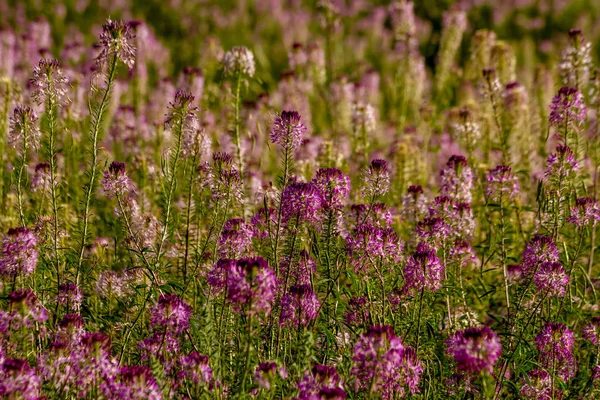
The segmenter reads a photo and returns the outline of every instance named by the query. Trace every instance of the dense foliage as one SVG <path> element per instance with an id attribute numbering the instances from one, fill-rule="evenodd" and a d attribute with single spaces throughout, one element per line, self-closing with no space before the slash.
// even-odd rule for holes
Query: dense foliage
<path id="1" fill-rule="evenodd" d="M 293 399 L 583 399 L 600 398 L 600 262 L 597 254 L 600 74 L 594 66 L 600 7 L 594 1 L 519 1 L 493 6 L 484 2 L 334 1 L 124 1 L 60 1 L 0 1 L 0 317 L 0 397 L 10 399 L 288 398 Z"/>

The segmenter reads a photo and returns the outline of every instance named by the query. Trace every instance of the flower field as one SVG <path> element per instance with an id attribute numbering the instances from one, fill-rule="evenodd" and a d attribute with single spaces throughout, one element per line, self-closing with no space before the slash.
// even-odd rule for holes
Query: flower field
<path id="1" fill-rule="evenodd" d="M 0 0 L 0 373 L 0 399 L 387 399 L 600 399 L 600 241 L 599 237 L 600 97 L 600 5 L 596 0 L 518 0 L 499 3 L 482 0 L 224 0 L 113 1 L 105 0 Z"/>

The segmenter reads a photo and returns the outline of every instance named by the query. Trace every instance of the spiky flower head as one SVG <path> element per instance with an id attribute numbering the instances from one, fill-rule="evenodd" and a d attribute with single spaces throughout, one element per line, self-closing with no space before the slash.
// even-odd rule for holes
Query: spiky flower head
<path id="1" fill-rule="evenodd" d="M 113 57 L 122 62 L 130 69 L 134 68 L 136 50 L 133 44 L 133 40 L 135 35 L 131 27 L 130 23 L 126 23 L 121 20 L 114 20 L 108 19 L 106 24 L 103 25 L 102 32 L 99 37 L 100 53 L 95 60 L 102 69 L 110 62 Z"/>
<path id="2" fill-rule="evenodd" d="M 38 261 L 37 240 L 34 234 L 24 227 L 10 228 L 2 241 L 0 253 L 0 275 L 13 278 L 17 276 L 29 276 L 35 269 Z"/>
<path id="3" fill-rule="evenodd" d="M 565 381 L 570 380 L 575 374 L 577 367 L 573 352 L 575 340 L 573 332 L 567 328 L 567 326 L 561 323 L 549 322 L 544 325 L 542 329 L 535 339 L 536 347 L 539 353 L 538 360 L 541 366 L 549 370 L 554 368 L 559 376 Z"/>
<path id="4" fill-rule="evenodd" d="M 157 304 L 153 309 L 151 313 L 151 325 L 154 329 L 163 331 L 166 330 L 174 334 L 179 334 L 186 330 L 189 326 L 189 321 L 192 309 L 188 304 L 175 295 L 161 295 Z"/>
<path id="5" fill-rule="evenodd" d="M 442 285 L 442 281 L 444 274 L 444 267 L 436 254 L 435 250 L 431 247 L 424 243 L 419 243 L 415 252 L 409 259 L 404 271 L 405 284 L 404 291 L 409 294 L 413 295 L 423 290 L 434 291 L 441 289 Z"/>
<path id="6" fill-rule="evenodd" d="M 283 297 L 281 301 L 282 310 L 280 320 L 280 325 L 292 327 L 305 327 L 316 318 L 320 303 L 310 284 L 301 284 L 290 287 L 289 291 Z"/>
<path id="7" fill-rule="evenodd" d="M 235 46 L 230 51 L 226 52 L 222 60 L 223 70 L 226 76 L 232 77 L 233 76 L 237 76 L 238 74 L 252 78 L 255 73 L 255 63 L 254 54 L 247 48 L 243 46 Z"/>
<path id="8" fill-rule="evenodd" d="M 521 268 L 523 276 L 529 276 L 539 269 L 540 265 L 545 262 L 554 263 L 559 262 L 559 255 L 558 250 L 552 238 L 548 236 L 536 234 L 527 245 L 523 253 L 523 260 Z"/>
<path id="9" fill-rule="evenodd" d="M 368 329 L 366 333 L 362 335 L 354 347 L 353 364 L 351 373 L 355 378 L 355 390 L 361 390 L 377 393 L 385 400 L 390 400 L 396 396 L 404 396 L 407 387 L 413 395 L 417 392 L 421 374 L 423 370 L 421 363 L 416 357 L 415 351 L 411 348 L 404 346 L 401 339 L 397 337 L 390 326 L 373 326 Z"/>
<path id="10" fill-rule="evenodd" d="M 33 192 L 47 192 L 50 190 L 52 182 L 50 171 L 50 165 L 47 163 L 40 163 L 35 166 L 34 173 L 32 176 L 31 187 Z"/>
<path id="11" fill-rule="evenodd" d="M 306 371 L 301 379 L 298 383 L 298 387 L 299 393 L 298 400 L 310 400 L 333 399 L 345 399 L 346 397 L 343 387 L 343 381 L 340 377 L 335 367 L 317 364 L 310 369 Z"/>
<path id="12" fill-rule="evenodd" d="M 597 203 L 591 198 L 584 197 L 576 199 L 576 205 L 571 210 L 571 216 L 566 220 L 569 222 L 580 228 L 590 226 L 595 226 L 598 220 L 600 220 L 600 209 Z"/>
<path id="13" fill-rule="evenodd" d="M 368 274 L 374 266 L 376 262 L 384 264 L 395 264 L 400 262 L 402 255 L 403 245 L 397 233 L 391 228 L 380 228 L 364 223 L 355 227 L 347 237 L 346 242 L 351 264 L 357 273 Z"/>
<path id="14" fill-rule="evenodd" d="M 41 135 L 39 127 L 37 123 L 38 119 L 36 114 L 33 109 L 27 106 L 18 106 L 14 109 L 13 114 L 10 118 L 10 133 L 7 139 L 9 145 L 16 150 L 19 155 L 23 156 L 27 154 L 30 149 L 37 149 L 39 146 Z"/>
<path id="15" fill-rule="evenodd" d="M 569 43 L 562 54 L 561 61 L 559 66 L 563 83 L 573 87 L 583 87 L 588 81 L 593 63 L 591 54 L 592 46 L 590 42 L 585 39 L 583 32 L 579 29 L 571 29 L 569 32 Z"/>
<path id="16" fill-rule="evenodd" d="M 284 222 L 296 222 L 300 223 L 305 221 L 314 224 L 320 221 L 320 217 L 318 211 L 322 209 L 323 205 L 321 194 L 317 187 L 312 183 L 306 183 L 298 182 L 287 185 L 282 195 L 281 200 L 282 214 Z"/>
<path id="17" fill-rule="evenodd" d="M 487 183 L 486 188 L 486 194 L 490 199 L 491 201 L 498 202 L 505 200 L 511 200 L 518 195 L 520 189 L 518 179 L 514 174 L 510 166 L 506 165 L 498 165 L 497 167 L 489 171 L 486 178 Z"/>
<path id="18" fill-rule="evenodd" d="M 559 399 L 562 397 L 562 392 L 557 388 L 552 389 L 552 382 L 553 380 L 550 374 L 546 371 L 542 369 L 535 369 L 527 373 L 527 376 L 523 378 L 523 384 L 519 392 L 519 396 L 524 399 L 531 400 L 552 400 L 552 398 Z"/>
<path id="19" fill-rule="evenodd" d="M 323 206 L 326 211 L 331 211 L 340 209 L 344 206 L 344 202 L 350 191 L 350 178 L 341 171 L 334 168 L 320 168 L 317 172 L 315 178 L 313 178 L 312 182 L 318 189 L 320 191 L 323 202 Z"/>
<path id="20" fill-rule="evenodd" d="M 65 76 L 62 70 L 59 62 L 55 59 L 44 59 L 39 60 L 38 65 L 34 67 L 32 80 L 31 78 L 29 82 L 32 88 L 32 97 L 37 104 L 41 105 L 48 102 L 52 105 L 64 105 L 70 103 L 67 96 L 69 88 L 69 81 Z"/>
<path id="21" fill-rule="evenodd" d="M 597 316 L 592 318 L 590 322 L 583 330 L 583 337 L 591 342 L 594 346 L 598 346 L 600 343 L 600 317 Z"/>
<path id="22" fill-rule="evenodd" d="M 452 356 L 460 371 L 475 375 L 479 374 L 484 371 L 491 374 L 500 356 L 502 348 L 499 336 L 487 326 L 469 328 L 457 332 L 447 340 L 446 344 L 448 353 Z"/>
<path id="23" fill-rule="evenodd" d="M 181 357 L 181 371 L 177 374 L 178 379 L 187 380 L 194 386 L 211 386 L 213 381 L 213 372 L 209 364 L 209 357 L 205 355 L 195 352 L 189 354 Z"/>
<path id="24" fill-rule="evenodd" d="M 225 223 L 222 230 L 221 235 L 218 240 L 218 249 L 219 257 L 224 258 L 229 258 L 234 259 L 243 256 L 248 250 L 252 243 L 252 239 L 254 232 L 252 226 L 246 222 L 243 218 L 232 218 Z"/>
<path id="25" fill-rule="evenodd" d="M 226 278 L 227 298 L 234 306 L 237 311 L 244 311 L 251 315 L 266 315 L 270 314 L 277 284 L 277 280 L 273 271 L 262 257 L 242 258 L 236 262 L 225 263 L 223 268 L 227 268 L 226 273 Z"/>
<path id="26" fill-rule="evenodd" d="M 364 171 L 363 176 L 363 180 L 364 182 L 361 191 L 365 198 L 372 199 L 384 195 L 389 191 L 390 177 L 386 161 L 382 159 L 374 159 Z"/>
<path id="27" fill-rule="evenodd" d="M 27 360 L 16 358 L 6 358 L 0 357 L 0 393 L 4 398 L 11 399 L 38 399 L 41 393 L 40 392 L 42 382 L 42 378 L 38 375 L 36 370 L 30 366 Z"/>
<path id="28" fill-rule="evenodd" d="M 104 171 L 104 178 L 102 182 L 103 191 L 109 198 L 116 197 L 121 197 L 129 193 L 133 189 L 133 185 L 126 172 L 126 167 L 124 162 L 113 161 L 110 165 L 107 171 Z"/>
<path id="29" fill-rule="evenodd" d="M 463 202 L 470 203 L 472 199 L 471 191 L 473 186 L 473 175 L 465 157 L 458 155 L 452 155 L 447 163 L 445 168 L 441 171 L 441 179 L 442 181 L 441 194 L 449 197 L 457 202 Z"/>
<path id="30" fill-rule="evenodd" d="M 272 143 L 277 144 L 285 151 L 291 152 L 297 149 L 302 143 L 302 141 L 307 132 L 307 128 L 302 122 L 300 114 L 296 111 L 284 111 L 274 119 L 273 126 L 270 133 L 270 139 Z"/>
<path id="31" fill-rule="evenodd" d="M 579 165 L 575 157 L 573 152 L 569 146 L 559 145 L 556 149 L 556 153 L 552 153 L 548 158 L 546 168 L 544 172 L 544 176 L 546 179 L 551 181 L 564 179 L 575 173 L 579 170 Z"/>
<path id="32" fill-rule="evenodd" d="M 585 121 L 587 114 L 587 109 L 583 95 L 578 89 L 570 87 L 562 87 L 559 91 L 557 95 L 553 97 L 550 107 L 549 121 L 551 125 L 555 126 L 560 129 L 568 128 L 579 125 Z"/>

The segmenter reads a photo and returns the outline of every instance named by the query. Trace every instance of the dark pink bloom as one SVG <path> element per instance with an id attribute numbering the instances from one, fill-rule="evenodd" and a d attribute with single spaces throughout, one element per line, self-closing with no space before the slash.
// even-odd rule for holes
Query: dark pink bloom
<path id="1" fill-rule="evenodd" d="M 462 331 L 457 332 L 447 340 L 446 344 L 448 353 L 452 355 L 456 363 L 459 370 L 467 373 L 476 375 L 484 371 L 491 374 L 500 356 L 502 348 L 498 335 L 487 326 L 477 328 L 468 328 Z"/>

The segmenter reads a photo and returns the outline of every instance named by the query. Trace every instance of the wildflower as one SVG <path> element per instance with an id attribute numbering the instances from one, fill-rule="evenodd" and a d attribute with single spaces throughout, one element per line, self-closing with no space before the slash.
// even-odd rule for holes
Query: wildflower
<path id="1" fill-rule="evenodd" d="M 434 249 L 424 243 L 419 243 L 415 252 L 409 259 L 404 271 L 405 284 L 404 291 L 410 294 L 414 294 L 423 290 L 434 291 L 441 289 L 443 276 L 444 268 L 439 259 L 436 255 Z"/>
<path id="2" fill-rule="evenodd" d="M 245 306 L 250 315 L 257 315 L 255 314 L 267 315 L 271 312 L 272 304 L 275 297 L 275 290 L 277 284 L 275 274 L 269 267 L 266 261 L 261 257 L 239 259 L 236 263 L 226 263 L 227 273 L 226 283 L 227 291 L 227 298 L 234 306 L 238 310 Z"/>
<path id="3" fill-rule="evenodd" d="M 301 144 L 303 139 L 307 132 L 307 128 L 302 122 L 300 114 L 295 111 L 284 111 L 274 119 L 273 126 L 270 133 L 270 139 L 272 143 L 277 144 L 285 151 L 292 152 L 298 148 Z"/>
<path id="4" fill-rule="evenodd" d="M 352 121 L 353 129 L 356 135 L 363 135 L 365 138 L 372 134 L 375 130 L 376 124 L 375 109 L 371 104 L 363 102 L 355 102 L 352 107 Z M 366 149 L 361 149 L 361 151 L 366 151 Z"/>
<path id="5" fill-rule="evenodd" d="M 476 375 L 484 371 L 491 374 L 495 365 L 500 357 L 502 347 L 498 335 L 487 326 L 477 328 L 468 328 L 462 331 L 457 332 L 447 340 L 446 344 L 448 353 L 452 355 L 456 363 L 459 370 L 467 373 Z"/>
<path id="6" fill-rule="evenodd" d="M 466 158 L 462 156 L 452 155 L 449 160 L 446 167 L 441 172 L 441 176 L 442 180 L 441 185 L 441 195 L 447 196 L 457 202 L 461 202 L 470 203 L 472 199 L 471 191 L 473 186 L 473 177 L 471 169 L 468 166 Z"/>
<path id="7" fill-rule="evenodd" d="M 50 165 L 47 163 L 40 163 L 35 166 L 35 171 L 32 177 L 31 187 L 33 192 L 48 192 L 50 189 L 52 181 L 51 182 Z"/>
<path id="8" fill-rule="evenodd" d="M 595 226 L 598 220 L 600 220 L 600 210 L 597 203 L 591 198 L 584 197 L 582 198 L 577 198 L 575 207 L 571 209 L 571 216 L 567 220 L 568 222 L 573 224 L 579 228 L 590 226 Z"/>
<path id="9" fill-rule="evenodd" d="M 338 373 L 335 367 L 317 364 L 310 369 L 306 371 L 298 384 L 299 393 L 298 400 L 310 400 L 333 399 L 345 399 L 346 397 L 343 387 L 343 382 Z"/>
<path id="10" fill-rule="evenodd" d="M 437 247 L 439 246 L 441 242 L 449 238 L 453 233 L 453 229 L 444 219 L 437 217 L 425 217 L 423 220 L 419 221 L 416 227 L 416 231 L 419 238 L 423 239 L 432 246 Z"/>
<path id="11" fill-rule="evenodd" d="M 200 354 L 196 352 L 193 352 L 189 354 L 181 357 L 181 370 L 178 374 L 178 379 L 183 380 L 188 380 L 192 386 L 197 386 L 202 385 L 212 387 L 213 377 L 213 372 L 209 364 L 209 360 L 208 356 Z"/>
<path id="12" fill-rule="evenodd" d="M 35 399 L 39 398 L 42 380 L 34 368 L 32 368 L 26 360 L 17 358 L 10 358 L 4 359 L 0 358 L 0 393 L 1 397 L 10 398 Z"/>
<path id="13" fill-rule="evenodd" d="M 416 222 L 420 220 L 428 214 L 427 201 L 423 189 L 420 185 L 410 185 L 406 195 L 402 199 L 402 206 L 403 208 L 402 213 L 403 217 L 413 222 Z"/>
<path id="14" fill-rule="evenodd" d="M 37 323 L 44 323 L 48 318 L 48 314 L 45 308 L 38 302 L 38 298 L 32 290 L 28 289 L 21 289 L 9 294 L 8 301 L 10 312 L 3 315 L 4 318 L 8 318 L 11 322 L 7 325 L 13 330 L 17 330 L 21 327 L 31 328 Z"/>
<path id="15" fill-rule="evenodd" d="M 573 349 L 575 340 L 573 332 L 568 329 L 564 324 L 552 322 L 548 322 L 543 327 L 535 339 L 537 349 L 539 353 L 538 360 L 541 366 L 549 370 L 555 370 L 564 381 L 570 380 L 575 374 L 577 368 L 573 353 Z"/>
<path id="16" fill-rule="evenodd" d="M 562 87 L 559 91 L 557 95 L 553 97 L 550 109 L 549 120 L 550 124 L 562 129 L 564 127 L 569 127 L 573 125 L 578 125 L 585 121 L 587 113 L 587 108 L 584 102 L 583 94 L 575 88 L 566 87 Z"/>
<path id="17" fill-rule="evenodd" d="M 59 285 L 59 289 L 57 299 L 58 304 L 65 305 L 67 306 L 67 309 L 78 311 L 82 303 L 83 299 L 83 293 L 75 284 L 71 283 L 65 283 Z"/>
<path id="18" fill-rule="evenodd" d="M 48 101 L 52 105 L 65 105 L 70 102 L 67 96 L 69 88 L 69 81 L 65 76 L 58 61 L 54 59 L 41 59 L 36 67 L 34 67 L 32 79 L 29 82 L 32 87 L 32 97 L 37 104 L 41 105 Z"/>
<path id="19" fill-rule="evenodd" d="M 523 399 L 540 400 L 552 400 L 552 379 L 549 373 L 542 369 L 536 369 L 527 373 L 527 377 L 523 379 L 523 384 L 520 390 L 519 394 Z M 561 391 L 555 387 L 554 392 L 554 398 L 561 399 Z"/>
<path id="20" fill-rule="evenodd" d="M 353 215 L 353 222 L 355 227 L 362 224 L 370 225 L 379 228 L 389 228 L 392 222 L 392 214 L 391 212 L 384 203 L 373 203 L 371 204 L 354 204 L 350 207 L 351 215 Z"/>
<path id="21" fill-rule="evenodd" d="M 590 322 L 583 330 L 583 337 L 591 342 L 593 345 L 598 346 L 600 343 L 600 317 L 593 317 Z"/>
<path id="22" fill-rule="evenodd" d="M 161 295 L 157 305 L 152 309 L 150 322 L 153 329 L 163 330 L 172 332 L 175 334 L 179 334 L 186 330 L 189 326 L 189 321 L 192 308 L 177 296 L 175 295 Z"/>
<path id="23" fill-rule="evenodd" d="M 558 262 L 543 262 L 536 271 L 533 278 L 537 289 L 542 293 L 546 293 L 551 296 L 553 295 L 561 297 L 565 295 L 566 287 L 569 282 L 569 277 L 566 273 L 563 266 Z"/>
<path id="24" fill-rule="evenodd" d="M 96 59 L 97 64 L 102 68 L 110 62 L 113 57 L 122 62 L 130 69 L 134 68 L 136 50 L 132 43 L 135 36 L 130 24 L 119 20 L 115 21 L 108 19 L 106 24 L 103 25 L 103 31 L 100 35 L 99 39 L 99 43 L 101 50 Z"/>
<path id="25" fill-rule="evenodd" d="M 95 293 L 102 298 L 111 298 L 122 299 L 132 294 L 132 286 L 131 288 L 132 278 L 131 274 L 120 274 L 115 271 L 109 270 L 107 271 L 102 271 L 98 277 L 96 282 Z"/>
<path id="26" fill-rule="evenodd" d="M 320 193 L 317 187 L 312 183 L 290 183 L 284 190 L 281 199 L 283 221 L 288 223 L 294 220 L 299 223 L 305 221 L 309 223 L 316 223 L 320 221 L 320 217 L 318 211 L 322 209 L 323 201 Z"/>
<path id="27" fill-rule="evenodd" d="M 528 276 L 536 271 L 543 262 L 554 263 L 559 262 L 559 253 L 551 237 L 538 234 L 534 236 L 530 242 L 527 245 L 523 253 L 522 271 L 523 275 Z"/>
<path id="28" fill-rule="evenodd" d="M 306 250 L 300 251 L 296 264 L 295 262 L 292 266 L 288 257 L 283 257 L 283 258 L 280 264 L 280 272 L 281 276 L 286 276 L 290 281 L 297 285 L 311 285 L 311 278 L 316 271 L 316 263 L 310 256 Z"/>
<path id="29" fill-rule="evenodd" d="M 221 235 L 218 240 L 218 249 L 219 257 L 224 258 L 238 258 L 248 251 L 252 243 L 253 230 L 251 225 L 245 222 L 245 220 L 240 218 L 232 218 L 225 223 Z"/>
<path id="30" fill-rule="evenodd" d="M 195 137 L 198 133 L 198 119 L 195 112 L 198 109 L 193 105 L 194 97 L 191 93 L 180 90 L 175 93 L 174 100 L 169 103 L 167 117 L 165 121 L 165 127 L 176 130 L 181 136 L 181 141 L 182 151 L 187 154 L 191 154 L 192 150 L 191 148 L 183 149 L 184 144 L 190 147 L 194 147 L 189 145 L 197 143 Z"/>
<path id="31" fill-rule="evenodd" d="M 449 257 L 449 261 L 455 263 L 461 267 L 471 266 L 477 261 L 476 254 L 467 241 L 456 240 L 450 250 Z"/>
<path id="32" fill-rule="evenodd" d="M 401 339 L 396 336 L 392 328 L 388 326 L 373 326 L 368 329 L 366 333 L 362 335 L 354 347 L 353 364 L 351 373 L 355 378 L 355 390 L 369 390 L 370 394 L 377 393 L 385 400 L 394 398 L 394 396 L 404 396 L 406 387 L 413 394 L 417 392 L 421 374 L 423 370 L 421 363 L 416 357 L 414 350 L 403 345 Z"/>
<path id="33" fill-rule="evenodd" d="M 20 156 L 25 156 L 31 148 L 36 149 L 39 147 L 41 133 L 37 123 L 38 118 L 35 112 L 29 107 L 18 106 L 14 109 L 13 116 L 10 117 L 10 133 L 7 139 L 8 144 L 17 151 Z"/>
<path id="34" fill-rule="evenodd" d="M 517 177 L 513 173 L 511 167 L 506 165 L 498 165 L 497 167 L 489 171 L 487 175 L 486 195 L 490 198 L 491 201 L 500 202 L 503 200 L 512 200 L 519 192 L 519 185 Z"/>
<path id="35" fill-rule="evenodd" d="M 280 320 L 280 325 L 294 327 L 306 326 L 316 318 L 320 303 L 311 286 L 307 284 L 291 286 L 289 290 L 283 297 L 281 301 L 282 310 Z"/>
<path id="36" fill-rule="evenodd" d="M 368 224 L 361 224 L 354 228 L 350 235 L 347 236 L 346 241 L 349 255 L 356 272 L 368 272 L 368 266 L 380 261 L 386 263 L 396 263 L 400 262 L 402 253 L 403 245 L 397 233 L 391 228 L 380 228 L 374 227 Z"/>
<path id="37" fill-rule="evenodd" d="M 162 397 L 161 389 L 151 371 L 147 366 L 123 366 L 120 371 L 117 388 L 111 395 L 117 398 L 140 399 L 161 399 Z"/>
<path id="38" fill-rule="evenodd" d="M 373 159 L 368 168 L 364 171 L 363 178 L 364 182 L 361 191 L 364 197 L 370 199 L 374 199 L 387 193 L 389 189 L 390 179 L 386 161 L 381 159 Z"/>
<path id="39" fill-rule="evenodd" d="M 323 204 L 323 208 L 328 211 L 332 211 L 342 208 L 344 204 L 344 201 L 350 192 L 350 180 L 348 176 L 344 174 L 339 170 L 334 168 L 320 168 L 311 182 L 316 186 L 320 193 Z"/>
<path id="40" fill-rule="evenodd" d="M 0 275 L 7 277 L 28 276 L 33 273 L 36 267 L 38 259 L 37 240 L 34 234 L 24 227 L 10 228 L 4 237 L 0 249 Z"/>
<path id="41" fill-rule="evenodd" d="M 131 180 L 126 173 L 126 168 L 125 164 L 121 162 L 113 161 L 110 165 L 107 171 L 104 171 L 104 178 L 102 182 L 103 192 L 110 198 L 115 197 L 119 198 L 129 193 L 134 188 Z"/>
<path id="42" fill-rule="evenodd" d="M 222 62 L 224 72 L 226 76 L 235 76 L 238 74 L 247 76 L 251 78 L 255 75 L 255 62 L 253 53 L 248 48 L 241 46 L 237 46 L 225 53 Z"/>
<path id="43" fill-rule="evenodd" d="M 581 30 L 572 28 L 569 32 L 569 44 L 563 52 L 559 66 L 563 83 L 575 87 L 583 87 L 588 81 L 591 69 L 593 65 L 591 54 L 592 46 L 590 42 L 586 41 Z"/>
<path id="44" fill-rule="evenodd" d="M 270 390 L 272 384 L 274 380 L 277 375 L 282 379 L 287 379 L 287 371 L 283 366 L 279 366 L 276 362 L 267 361 L 259 364 L 257 367 L 254 375 L 259 388 L 267 390 Z"/>

